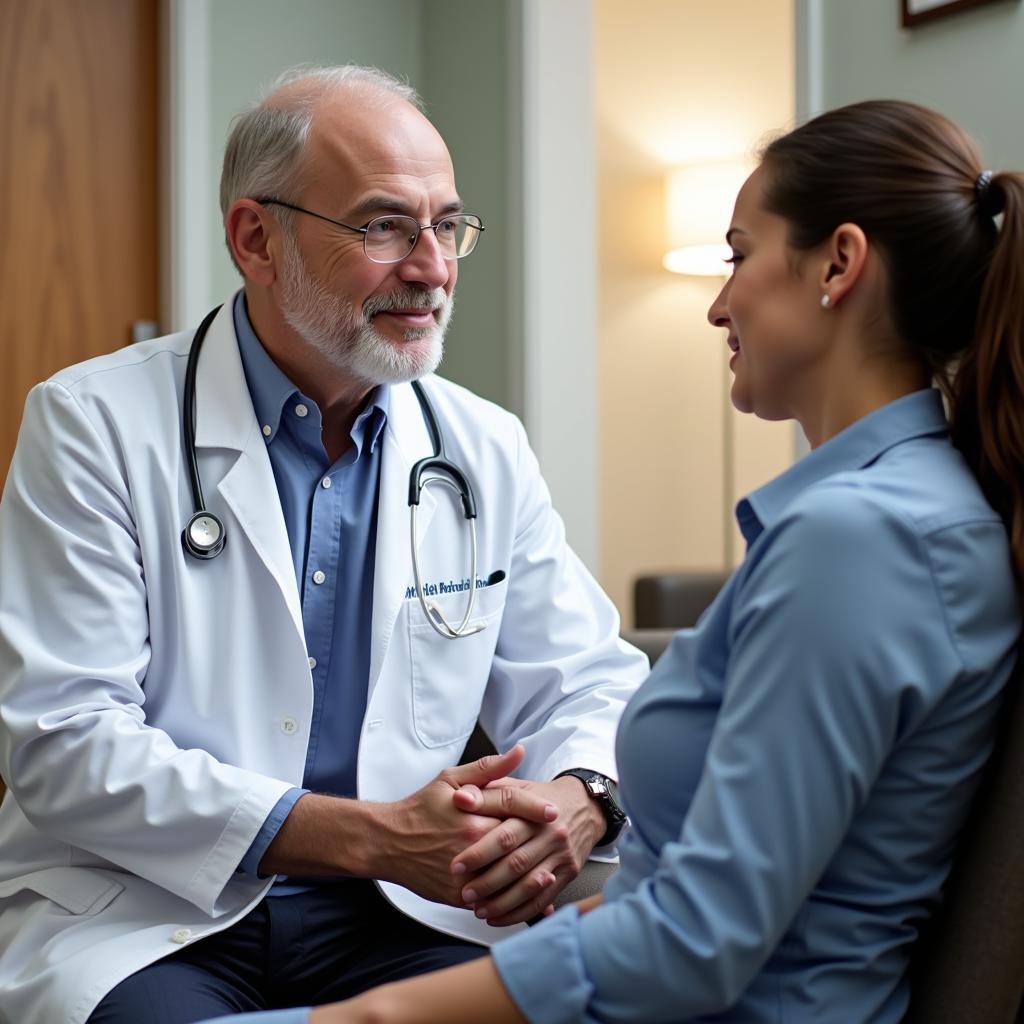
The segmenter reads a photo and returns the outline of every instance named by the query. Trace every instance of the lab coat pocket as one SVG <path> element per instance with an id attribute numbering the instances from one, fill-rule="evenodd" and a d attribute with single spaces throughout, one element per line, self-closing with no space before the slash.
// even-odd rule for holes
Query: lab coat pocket
<path id="1" fill-rule="evenodd" d="M 408 601 L 413 721 L 416 734 L 424 746 L 432 748 L 451 745 L 468 738 L 476 722 L 489 675 L 507 589 L 507 581 L 477 590 L 473 613 L 466 630 L 479 626 L 485 627 L 471 635 L 450 639 L 439 635 L 426 618 L 417 598 Z M 461 623 L 466 604 L 466 592 L 429 598 L 431 602 L 439 606 L 448 622 L 457 627 Z"/>
<path id="2" fill-rule="evenodd" d="M 91 869 L 70 867 L 54 867 L 33 872 L 12 880 L 0 883 L 0 901 L 25 892 L 31 892 L 50 901 L 69 914 L 76 916 L 92 916 L 104 909 L 124 890 L 124 886 L 107 875 Z"/>

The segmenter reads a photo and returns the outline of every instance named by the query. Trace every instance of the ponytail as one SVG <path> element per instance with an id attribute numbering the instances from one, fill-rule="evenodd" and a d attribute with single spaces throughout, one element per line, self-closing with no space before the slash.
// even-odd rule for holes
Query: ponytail
<path id="1" fill-rule="evenodd" d="M 980 177 L 979 216 L 1001 211 L 1002 221 L 982 284 L 973 339 L 966 347 L 948 389 L 951 408 L 951 437 L 974 472 L 989 502 L 1004 520 L 1009 535 L 1013 565 L 1019 583 L 1024 583 L 1024 174 L 1003 172 L 988 180 Z"/>

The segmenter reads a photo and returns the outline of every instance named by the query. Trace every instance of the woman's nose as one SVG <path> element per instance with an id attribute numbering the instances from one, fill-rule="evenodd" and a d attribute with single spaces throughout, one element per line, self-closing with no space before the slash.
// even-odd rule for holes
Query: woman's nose
<path id="1" fill-rule="evenodd" d="M 730 321 L 727 310 L 726 299 L 730 282 L 727 280 L 714 301 L 708 309 L 707 318 L 711 325 L 717 327 L 729 327 Z"/>

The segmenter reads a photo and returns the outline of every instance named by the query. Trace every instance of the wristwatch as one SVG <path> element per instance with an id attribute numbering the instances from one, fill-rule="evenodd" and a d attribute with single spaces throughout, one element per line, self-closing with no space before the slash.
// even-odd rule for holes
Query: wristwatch
<path id="1" fill-rule="evenodd" d="M 572 768 L 559 773 L 554 777 L 575 776 L 584 784 L 591 796 L 597 803 L 605 819 L 607 827 L 605 832 L 596 845 L 601 846 L 611 843 L 617 838 L 628 818 L 620 803 L 617 784 L 613 780 L 598 772 L 583 768 Z"/>

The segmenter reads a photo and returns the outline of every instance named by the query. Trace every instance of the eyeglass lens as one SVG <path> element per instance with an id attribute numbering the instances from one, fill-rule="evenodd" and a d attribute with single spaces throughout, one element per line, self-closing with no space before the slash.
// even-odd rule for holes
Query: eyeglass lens
<path id="1" fill-rule="evenodd" d="M 420 231 L 419 223 L 413 218 L 404 216 L 390 216 L 373 219 L 367 226 L 364 241 L 366 256 L 377 262 L 396 262 L 402 260 L 412 252 Z M 443 220 L 422 230 L 434 230 L 442 255 L 447 259 L 459 259 L 470 254 L 475 246 L 480 234 L 480 226 L 476 218 L 468 215 L 458 215 Z"/>

